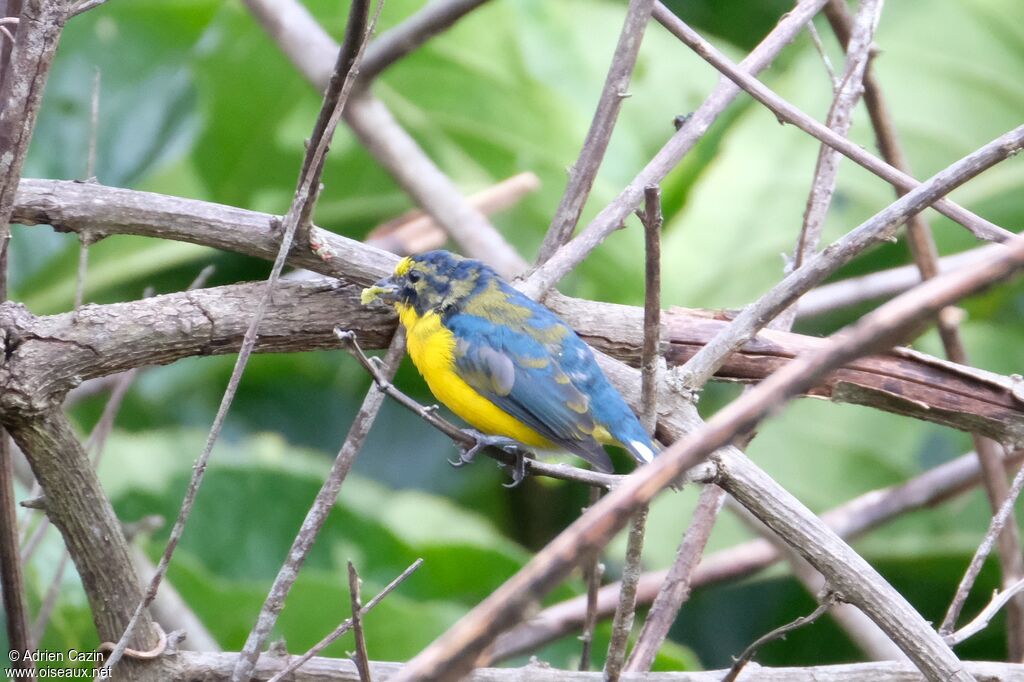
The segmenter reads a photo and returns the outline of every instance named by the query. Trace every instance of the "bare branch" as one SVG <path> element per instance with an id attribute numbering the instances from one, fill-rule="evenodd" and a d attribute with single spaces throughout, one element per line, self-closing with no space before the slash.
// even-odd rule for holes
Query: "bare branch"
<path id="1" fill-rule="evenodd" d="M 9 223 L 22 167 L 41 102 L 44 88 L 67 14 L 68 0 L 25 0 L 18 25 L 16 41 L 10 55 L 10 61 L 0 82 L 0 243 L 9 240 Z"/>
<path id="2" fill-rule="evenodd" d="M 26 651 L 32 647 L 32 639 L 28 624 L 28 613 L 26 605 L 23 574 L 18 542 L 16 503 L 14 489 L 13 455 L 8 433 L 0 426 L 0 587 L 4 608 L 6 631 L 11 651 Z M 34 671 L 34 661 L 22 661 L 14 657 L 11 661 L 15 670 Z"/>
<path id="3" fill-rule="evenodd" d="M 909 191 L 920 185 L 916 180 L 871 155 L 858 146 L 807 116 L 774 93 L 755 78 L 756 72 L 741 63 L 737 66 L 668 10 L 659 4 L 654 9 L 653 16 L 699 55 L 769 109 L 781 120 L 790 123 L 839 151 L 852 160 L 901 190 Z M 971 213 L 946 199 L 935 200 L 935 209 L 964 226 L 978 238 L 1001 242 L 1012 238 L 1013 233 Z"/>
<path id="4" fill-rule="evenodd" d="M 829 593 L 820 605 L 809 615 L 800 617 L 790 623 L 777 628 L 757 639 L 745 649 L 721 682 L 735 682 L 744 667 L 753 657 L 762 646 L 783 637 L 790 632 L 813 623 L 830 609 L 835 601 L 835 596 Z"/>
<path id="5" fill-rule="evenodd" d="M 984 629 L 1003 606 L 1007 605 L 1014 596 L 1024 590 L 1024 579 L 1017 581 L 1003 591 L 997 591 L 986 607 L 969 623 L 962 628 L 946 637 L 946 641 L 952 646 L 956 646 Z"/>
<path id="6" fill-rule="evenodd" d="M 369 665 L 369 661 L 363 629 L 361 616 L 360 579 L 353 563 L 348 560 L 348 578 L 352 615 L 351 617 L 356 646 L 354 658 L 359 675 L 360 682 L 372 682 L 372 676 Z"/>
<path id="7" fill-rule="evenodd" d="M 709 484 L 704 486 L 683 541 L 679 546 L 675 560 L 665 576 L 625 668 L 626 672 L 645 672 L 650 670 L 658 651 L 665 640 L 681 606 L 689 596 L 693 575 L 713 528 L 718 513 L 725 499 L 725 492 L 716 485 Z"/>
<path id="8" fill-rule="evenodd" d="M 641 569 L 641 560 L 648 513 L 648 508 L 644 505 L 636 511 L 631 519 L 627 542 L 626 556 L 622 575 L 618 606 L 613 619 L 611 640 L 609 646 L 605 668 L 606 679 L 612 682 L 617 682 L 621 676 L 629 637 L 631 633 L 635 614 L 637 585 Z"/>
<path id="9" fill-rule="evenodd" d="M 1014 509 L 1015 502 L 1024 488 L 1024 466 L 1017 472 L 1006 498 L 1001 507 L 993 517 L 983 541 L 976 551 L 974 556 L 958 587 L 957 591 L 939 628 L 939 632 L 944 635 L 951 634 L 969 593 L 1000 532 L 1010 518 Z"/>
<path id="10" fill-rule="evenodd" d="M 909 663 L 886 662 L 807 667 L 771 668 L 750 664 L 758 682 L 919 682 L 921 674 Z M 520 682 L 527 679 L 533 682 L 602 682 L 603 672 L 573 673 L 539 664 L 530 664 L 525 667 L 477 669 L 465 677 L 468 682 Z M 208 682 L 227 681 L 234 663 L 234 654 L 179 652 L 174 658 L 175 664 L 170 679 L 201 679 Z M 297 682 L 359 682 L 359 674 L 353 662 L 343 659 L 313 658 L 288 679 Z M 979 680 L 1012 680 L 1024 674 L 1024 664 L 968 661 L 963 663 L 964 669 Z M 643 675 L 644 682 L 721 682 L 726 670 L 653 673 Z M 263 659 L 255 672 L 259 679 L 280 679 L 274 676 L 281 669 L 282 661 L 268 656 Z M 375 662 L 370 667 L 376 679 L 391 679 L 405 664 Z"/>
<path id="11" fill-rule="evenodd" d="M 586 610 L 580 639 L 583 643 L 578 670 L 583 671 L 589 671 L 591 664 L 591 656 L 594 633 L 597 621 L 597 598 L 605 568 L 604 564 L 600 560 L 600 554 L 595 554 L 592 559 L 585 564 L 583 570 L 587 590 L 586 595 Z M 596 504 L 601 495 L 601 489 L 594 487 L 589 492 L 590 497 L 589 506 Z"/>
<path id="12" fill-rule="evenodd" d="M 598 172 L 612 134 L 623 100 L 627 97 L 629 85 L 643 36 L 650 19 L 654 0 L 630 0 L 625 18 L 598 103 L 579 156 L 571 168 L 567 185 L 538 253 L 537 262 L 542 264 L 571 237 Z"/>

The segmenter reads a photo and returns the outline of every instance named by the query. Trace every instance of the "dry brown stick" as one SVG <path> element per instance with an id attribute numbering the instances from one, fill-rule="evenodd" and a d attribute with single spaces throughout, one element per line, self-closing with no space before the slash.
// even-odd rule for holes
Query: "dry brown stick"
<path id="1" fill-rule="evenodd" d="M 891 184 L 908 192 L 919 185 L 916 180 L 870 154 L 852 142 L 834 133 L 781 98 L 755 78 L 756 73 L 742 64 L 735 64 L 672 13 L 659 3 L 651 15 L 704 59 L 774 113 L 781 120 L 792 124 L 816 138 L 838 150 L 852 160 Z M 980 239 L 1002 242 L 1014 237 L 1012 233 L 974 214 L 945 198 L 935 202 L 935 209 L 966 228 Z"/>
<path id="2" fill-rule="evenodd" d="M 962 609 L 985 560 L 990 552 L 1000 532 L 1013 513 L 1014 505 L 1024 486 L 1024 467 L 1020 468 L 1015 477 L 1004 502 L 992 519 L 983 541 L 978 548 L 958 586 L 956 593 L 939 628 L 941 634 L 948 635 L 952 633 Z"/>
<path id="3" fill-rule="evenodd" d="M 824 124 L 838 136 L 846 137 L 852 123 L 852 113 L 863 92 L 864 75 L 867 71 L 874 34 L 880 18 L 882 4 L 880 0 L 863 0 L 860 4 L 856 20 L 853 25 L 846 46 L 846 64 Z M 836 150 L 823 143 L 819 149 L 811 190 L 806 203 L 802 227 L 792 263 L 792 269 L 797 269 L 817 251 L 828 210 L 831 205 L 837 182 L 840 156 Z"/>
<path id="4" fill-rule="evenodd" d="M 870 69 L 865 75 L 865 100 L 882 157 L 895 168 L 909 174 L 909 164 L 898 138 L 881 86 Z M 1002 458 L 1001 447 L 997 442 L 972 433 L 975 448 L 985 474 L 985 489 L 994 514 L 1006 499 L 1009 487 L 1001 462 Z M 939 272 L 938 251 L 930 227 L 923 214 L 917 214 L 907 224 L 907 242 L 921 278 L 926 279 L 936 276 Z M 1024 575 L 1024 559 L 1018 526 L 1014 523 L 1006 525 L 999 538 L 999 554 L 1004 588 L 1019 581 Z M 952 308 L 940 312 L 936 320 L 937 327 L 947 358 L 964 366 L 970 364 L 960 333 L 956 314 Z M 1024 655 L 1024 598 L 1014 598 L 1007 607 L 1007 634 L 1010 659 L 1020 661 Z M 850 40 L 850 21 L 845 4 L 839 0 L 832 0 L 825 8 L 825 13 L 839 41 L 845 44 Z M 897 196 L 905 193 L 897 187 Z"/>
<path id="5" fill-rule="evenodd" d="M 627 540 L 626 554 L 619 596 L 619 603 L 612 621 L 612 631 L 605 668 L 606 679 L 612 682 L 617 682 L 622 674 L 629 637 L 631 633 L 635 614 L 637 585 L 641 571 L 641 560 L 646 528 L 646 524 L 649 510 L 647 506 L 641 506 L 632 514 Z"/>
<path id="6" fill-rule="evenodd" d="M 267 682 L 279 682 L 300 668 L 303 664 L 352 628 L 354 619 L 350 618 L 344 621 L 336 628 L 322 639 L 302 656 L 293 657 L 284 668 L 273 675 Z M 371 611 L 389 594 L 400 585 L 423 564 L 423 559 L 419 558 L 386 586 L 359 610 L 359 614 L 362 618 Z M 234 669 L 237 670 L 237 663 Z"/>
<path id="7" fill-rule="evenodd" d="M 316 539 L 336 501 L 341 488 L 376 419 L 384 399 L 384 393 L 371 385 L 333 462 L 331 468 L 294 539 L 286 559 L 275 578 L 239 657 L 235 675 L 236 679 L 249 679 L 263 646 L 274 627 L 288 595 Z M 389 382 L 398 369 L 405 350 L 404 334 L 398 331 L 392 341 L 379 371 Z"/>
<path id="8" fill-rule="evenodd" d="M 722 678 L 722 682 L 735 682 L 746 664 L 754 657 L 759 649 L 766 644 L 776 640 L 797 629 L 813 623 L 833 607 L 836 598 L 832 593 L 828 593 L 816 609 L 810 615 L 800 617 L 790 623 L 775 629 L 760 637 L 748 646 L 736 660 L 726 675 Z"/>
<path id="9" fill-rule="evenodd" d="M 1012 241 L 1005 250 L 974 270 L 940 276 L 891 301 L 833 337 L 827 349 L 802 356 L 720 411 L 703 427 L 665 449 L 652 463 L 640 468 L 539 552 L 520 571 L 416 657 L 392 680 L 451 679 L 466 673 L 495 637 L 520 619 L 529 605 L 560 581 L 584 553 L 600 548 L 623 526 L 629 514 L 648 502 L 692 465 L 724 445 L 833 368 L 875 348 L 888 347 L 919 326 L 935 310 L 1006 277 L 1024 265 L 1024 239 Z M 845 598 L 867 612 L 900 646 L 928 678 L 934 680 L 969 679 L 958 660 L 919 614 L 864 561 L 787 493 L 734 450 L 724 449 L 716 453 L 720 484 L 747 507 L 756 508 L 769 525 L 800 550 Z M 765 509 L 757 491 L 768 493 L 774 506 Z"/>
<path id="10" fill-rule="evenodd" d="M 15 506 L 13 456 L 8 433 L 0 427 L 0 587 L 4 608 L 6 630 L 9 646 L 12 651 L 29 651 L 32 646 L 31 633 L 28 626 L 28 614 L 25 601 L 24 582 L 18 544 L 17 519 Z M 12 667 L 17 670 L 31 671 L 35 669 L 34 661 L 11 658 Z"/>
<path id="11" fill-rule="evenodd" d="M 870 247 L 891 237 L 907 219 L 981 172 L 1018 152 L 1024 144 L 1024 126 L 1019 126 L 941 171 L 830 245 L 785 278 L 735 317 L 727 329 L 720 333 L 692 357 L 681 370 L 682 380 L 693 389 L 698 389 L 718 370 L 725 358 L 751 338 L 753 334 L 773 319 L 805 292 Z"/>
<path id="12" fill-rule="evenodd" d="M 542 264 L 571 237 L 601 165 L 623 101 L 627 96 L 627 92 L 645 30 L 649 22 L 654 0 L 630 0 L 626 15 L 597 106 L 578 158 L 570 169 L 567 185 L 538 253 L 537 262 Z"/>
<path id="13" fill-rule="evenodd" d="M 578 667 L 579 671 L 589 671 L 591 664 L 591 656 L 593 641 L 597 620 L 597 600 L 603 574 L 605 569 L 604 564 L 600 562 L 600 553 L 595 553 L 591 561 L 584 563 L 584 577 L 587 588 L 586 595 L 586 608 L 581 635 L 582 646 L 580 662 Z M 588 508 L 599 501 L 602 492 L 599 488 L 591 487 Z"/>
<path id="14" fill-rule="evenodd" d="M 17 30 L 17 39 L 10 54 L 10 61 L 0 82 L 0 242 L 9 240 L 9 223 L 22 167 L 41 102 L 44 88 L 67 14 L 68 2 L 64 0 L 25 0 Z"/>
<path id="15" fill-rule="evenodd" d="M 360 682 L 372 682 L 372 676 L 369 665 L 369 659 L 362 625 L 360 587 L 361 581 L 353 563 L 348 560 L 348 581 L 350 594 L 352 627 L 355 639 L 356 649 L 353 656 L 359 675 Z"/>
<path id="16" fill-rule="evenodd" d="M 978 485 L 981 473 L 975 453 L 971 452 L 927 471 L 904 483 L 867 492 L 821 515 L 822 520 L 842 538 L 849 540 L 910 512 L 939 504 Z M 651 572 L 641 577 L 638 595 L 639 603 L 654 603 L 647 623 L 653 620 L 662 589 L 675 575 L 691 575 L 691 588 L 702 587 L 749 576 L 779 560 L 780 554 L 773 544 L 762 538 L 749 541 L 704 557 L 694 570 L 680 573 L 675 569 Z M 499 637 L 492 652 L 492 663 L 531 651 L 579 628 L 587 606 L 581 596 L 549 607 L 523 624 Z M 602 588 L 598 595 L 597 616 L 607 618 L 614 612 L 619 585 L 612 583 Z M 1021 450 L 1003 462 L 1007 466 L 1018 463 L 1024 456 Z M 669 628 L 676 609 L 667 609 L 671 616 L 665 630 Z M 642 650 L 643 631 L 634 651 Z M 695 512 L 690 526 L 695 525 L 701 517 Z M 678 589 L 689 589 L 681 584 Z M 695 563 L 699 557 L 689 559 Z"/>
<path id="17" fill-rule="evenodd" d="M 861 0 L 845 46 L 846 54 L 842 77 L 836 78 L 826 57 L 825 65 L 833 85 L 834 97 L 826 118 L 826 126 L 839 136 L 846 137 L 851 127 L 853 111 L 861 97 L 865 75 L 869 66 L 874 37 L 880 18 L 883 3 L 879 0 Z M 826 218 L 835 193 L 841 157 L 837 151 L 822 143 L 819 148 L 812 183 L 807 199 L 800 232 L 791 262 L 787 264 L 787 273 L 801 266 L 817 252 Z M 858 647 L 873 659 L 899 658 L 901 653 L 875 624 L 856 608 L 842 605 L 831 610 L 832 617 Z M 818 595 L 824 587 L 824 579 L 792 549 L 756 519 L 749 519 L 748 525 L 757 533 L 763 534 L 768 540 L 779 545 L 779 550 L 789 563 L 793 574 L 812 596 Z M 795 317 L 795 306 L 791 306 L 769 323 L 770 328 L 790 331 Z M 745 518 L 750 513 L 739 508 L 740 517 Z"/>
<path id="18" fill-rule="evenodd" d="M 715 523 L 719 511 L 725 499 L 725 492 L 716 485 L 706 484 L 703 488 L 690 522 L 672 565 L 665 575 L 625 668 L 625 672 L 644 672 L 649 671 L 682 605 L 689 596 L 692 578 Z"/>
<path id="19" fill-rule="evenodd" d="M 369 12 L 361 12 L 359 6 L 370 0 L 360 0 L 351 6 L 349 21 L 361 22 L 358 32 L 363 38 L 354 58 L 350 60 L 341 52 L 336 68 L 344 71 L 334 83 L 337 93 L 330 92 L 325 95 L 323 107 L 331 110 L 325 126 L 313 128 L 319 136 L 312 138 L 304 160 L 295 196 L 281 226 L 282 234 L 278 251 L 256 312 L 250 324 L 203 450 L 196 462 L 186 493 L 166 546 L 143 598 L 139 603 L 125 631 L 102 666 L 111 670 L 117 665 L 126 648 L 133 627 L 154 598 L 188 520 L 204 476 L 209 459 L 255 344 L 259 327 L 292 245 L 300 223 L 309 215 L 316 200 L 323 163 L 329 144 L 348 98 L 365 44 L 372 32 L 376 17 L 367 25 L 364 18 Z M 382 0 L 378 0 L 377 11 L 379 15 Z"/>
<path id="20" fill-rule="evenodd" d="M 724 80 L 658 152 L 612 203 L 607 206 L 571 241 L 561 248 L 533 272 L 520 289 L 537 300 L 573 269 L 610 234 L 616 230 L 640 203 L 645 188 L 662 180 L 694 146 L 723 111 L 738 96 L 740 89 L 734 84 Z M 753 72 L 758 72 L 767 66 L 782 49 L 820 9 L 827 0 L 801 0 L 794 9 L 784 16 L 768 36 L 744 59 L 744 65 Z"/>
<path id="21" fill-rule="evenodd" d="M 641 357 L 641 420 L 645 428 L 653 436 L 657 423 L 657 396 L 660 380 L 659 374 L 661 331 L 661 302 L 660 231 L 663 223 L 660 189 L 656 184 L 645 188 L 643 209 L 639 214 L 645 233 L 645 274 L 644 333 Z M 620 585 L 619 600 L 612 623 L 612 634 L 607 655 L 605 670 L 608 680 L 617 682 L 624 668 L 627 646 L 635 617 L 637 585 L 641 572 L 641 562 L 648 510 L 643 506 L 632 518 L 628 535 L 625 561 Z"/>

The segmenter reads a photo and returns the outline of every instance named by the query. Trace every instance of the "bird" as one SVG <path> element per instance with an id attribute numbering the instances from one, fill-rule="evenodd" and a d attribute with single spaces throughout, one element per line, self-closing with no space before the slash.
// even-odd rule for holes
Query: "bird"
<path id="1" fill-rule="evenodd" d="M 462 451 L 456 467 L 470 461 L 482 446 L 495 445 L 511 452 L 520 445 L 535 451 L 569 451 L 606 473 L 614 471 L 603 443 L 624 448 L 641 464 L 652 461 L 657 446 L 599 366 L 590 347 L 554 312 L 514 288 L 485 263 L 441 249 L 402 258 L 391 275 L 362 291 L 361 300 L 364 305 L 393 305 L 407 334 L 407 352 L 435 397 L 471 426 L 476 445 Z"/>

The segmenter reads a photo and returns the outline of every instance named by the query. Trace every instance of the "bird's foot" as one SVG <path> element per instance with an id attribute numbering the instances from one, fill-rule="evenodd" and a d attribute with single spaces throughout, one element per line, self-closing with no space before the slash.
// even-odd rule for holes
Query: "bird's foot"
<path id="1" fill-rule="evenodd" d="M 468 429 L 463 432 L 475 439 L 475 444 L 470 447 L 460 449 L 459 455 L 456 460 L 448 460 L 453 467 L 461 467 L 473 461 L 480 450 L 487 447 L 497 447 L 509 452 L 517 448 L 518 443 L 514 440 L 506 437 L 488 435 L 472 429 Z"/>
<path id="2" fill-rule="evenodd" d="M 502 486 L 510 489 L 518 486 L 526 477 L 526 453 L 522 450 L 518 448 L 505 450 L 514 456 L 513 462 L 509 467 L 511 471 L 512 480 L 508 483 L 503 483 Z"/>

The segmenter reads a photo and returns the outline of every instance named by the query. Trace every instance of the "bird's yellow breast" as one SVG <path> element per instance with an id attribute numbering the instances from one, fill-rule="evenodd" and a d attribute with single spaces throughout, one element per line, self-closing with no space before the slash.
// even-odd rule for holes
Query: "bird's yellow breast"
<path id="1" fill-rule="evenodd" d="M 410 356 L 436 398 L 473 427 L 484 433 L 509 437 L 527 445 L 546 448 L 553 447 L 550 442 L 534 430 L 497 406 L 468 385 L 457 373 L 454 365 L 456 341 L 453 333 L 442 325 L 440 316 L 431 311 L 420 317 L 412 306 L 396 305 L 401 322 L 407 331 L 407 348 Z"/>

